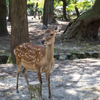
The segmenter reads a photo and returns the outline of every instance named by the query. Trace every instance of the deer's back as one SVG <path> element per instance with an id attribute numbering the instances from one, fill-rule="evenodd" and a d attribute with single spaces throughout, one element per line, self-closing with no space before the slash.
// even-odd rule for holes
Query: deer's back
<path id="1" fill-rule="evenodd" d="M 14 53 L 16 57 L 16 60 L 20 61 L 23 66 L 26 67 L 27 67 L 28 70 L 36 70 L 36 66 L 38 66 L 42 67 L 44 62 L 46 61 L 42 58 L 45 56 L 45 48 L 43 47 L 38 46 L 28 43 L 23 43 L 21 44 L 15 48 Z"/>

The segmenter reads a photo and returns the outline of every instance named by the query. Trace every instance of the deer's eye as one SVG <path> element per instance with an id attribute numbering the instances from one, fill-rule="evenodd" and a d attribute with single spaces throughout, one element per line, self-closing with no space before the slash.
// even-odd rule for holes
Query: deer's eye
<path id="1" fill-rule="evenodd" d="M 50 36 L 53 36 L 53 34 L 50 34 Z"/>

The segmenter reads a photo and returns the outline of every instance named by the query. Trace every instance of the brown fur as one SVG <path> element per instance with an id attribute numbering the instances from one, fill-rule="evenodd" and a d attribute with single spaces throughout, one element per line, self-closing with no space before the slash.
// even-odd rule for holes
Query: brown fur
<path id="1" fill-rule="evenodd" d="M 47 29 L 43 36 L 43 40 L 46 42 L 43 44 L 46 44 L 46 48 L 44 47 L 37 46 L 29 43 L 23 43 L 16 47 L 14 51 L 14 53 L 16 58 L 17 68 L 17 81 L 16 88 L 18 93 L 18 81 L 19 73 L 23 64 L 24 68 L 22 72 L 24 76 L 27 83 L 29 89 L 29 84 L 27 79 L 27 75 L 26 74 L 28 70 L 32 71 L 36 71 L 37 72 L 38 80 L 40 81 L 41 87 L 41 91 L 42 89 L 42 82 L 41 73 L 44 72 L 45 72 L 47 82 L 48 86 L 48 90 L 49 98 L 53 98 L 51 97 L 50 84 L 50 73 L 52 66 L 53 68 L 54 62 L 54 49 L 55 35 L 56 31 L 52 29 Z"/>

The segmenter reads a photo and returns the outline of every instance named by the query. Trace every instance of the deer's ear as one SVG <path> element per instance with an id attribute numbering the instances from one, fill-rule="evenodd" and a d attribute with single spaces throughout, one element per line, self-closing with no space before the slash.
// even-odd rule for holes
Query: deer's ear
<path id="1" fill-rule="evenodd" d="M 46 30 L 48 27 L 44 24 L 43 23 L 43 28 L 41 28 Z"/>
<path id="2" fill-rule="evenodd" d="M 62 24 L 59 24 L 61 25 L 57 25 L 59 26 L 55 28 L 56 33 L 60 31 L 62 27 Z"/>

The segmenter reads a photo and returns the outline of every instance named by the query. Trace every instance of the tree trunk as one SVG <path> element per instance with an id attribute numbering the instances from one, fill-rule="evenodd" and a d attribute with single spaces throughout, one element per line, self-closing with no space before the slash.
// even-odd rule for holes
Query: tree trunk
<path id="1" fill-rule="evenodd" d="M 75 9 L 77 17 L 78 18 L 80 14 L 78 9 L 75 5 Z"/>
<path id="2" fill-rule="evenodd" d="M 48 12 L 48 23 L 51 23 L 49 24 L 54 23 L 56 22 L 56 21 L 54 17 L 54 8 L 53 3 L 54 5 L 54 0 L 49 0 L 49 2 L 48 9 L 49 7 Z"/>
<path id="3" fill-rule="evenodd" d="M 99 5 L 100 7 L 99 3 L 100 5 L 100 0 L 96 0 L 92 8 L 88 10 L 76 19 L 73 23 L 68 25 L 67 29 L 62 36 L 63 39 L 67 39 L 74 38 L 78 39 L 82 40 L 80 39 L 84 40 L 83 39 L 87 40 L 88 39 L 89 41 L 94 40 L 98 40 L 98 30 L 100 26 L 100 9 Z"/>
<path id="4" fill-rule="evenodd" d="M 11 22 L 11 11 L 9 10 L 11 10 L 10 6 L 11 7 L 10 1 L 12 0 L 9 0 L 9 8 L 8 17 L 8 21 Z"/>
<path id="5" fill-rule="evenodd" d="M 43 24 L 47 26 L 48 26 L 48 1 L 50 0 L 45 0 L 44 4 L 43 15 Z"/>
<path id="6" fill-rule="evenodd" d="M 15 61 L 14 52 L 13 52 L 16 46 L 17 46 L 22 43 L 27 42 L 29 42 L 28 26 L 27 17 L 27 0 L 11 0 L 11 59 L 10 63 L 11 61 L 15 63 Z"/>
<path id="7" fill-rule="evenodd" d="M 63 16 L 66 21 L 68 21 L 67 17 L 66 16 L 66 9 L 67 3 L 66 5 L 66 0 L 62 0 L 63 2 Z"/>
<path id="8" fill-rule="evenodd" d="M 8 35 L 7 27 L 6 22 L 6 0 L 0 0 L 0 36 L 3 36 Z"/>
<path id="9" fill-rule="evenodd" d="M 54 0 L 45 0 L 44 7 L 44 8 L 43 12 L 44 10 L 43 15 L 43 24 L 47 26 L 49 22 L 50 23 L 55 23 L 56 21 L 54 17 L 54 7 L 53 6 Z"/>
<path id="10" fill-rule="evenodd" d="M 38 8 L 38 3 L 36 3 L 35 11 L 34 14 L 34 18 L 36 18 L 36 12 L 38 11 L 37 6 Z"/>

